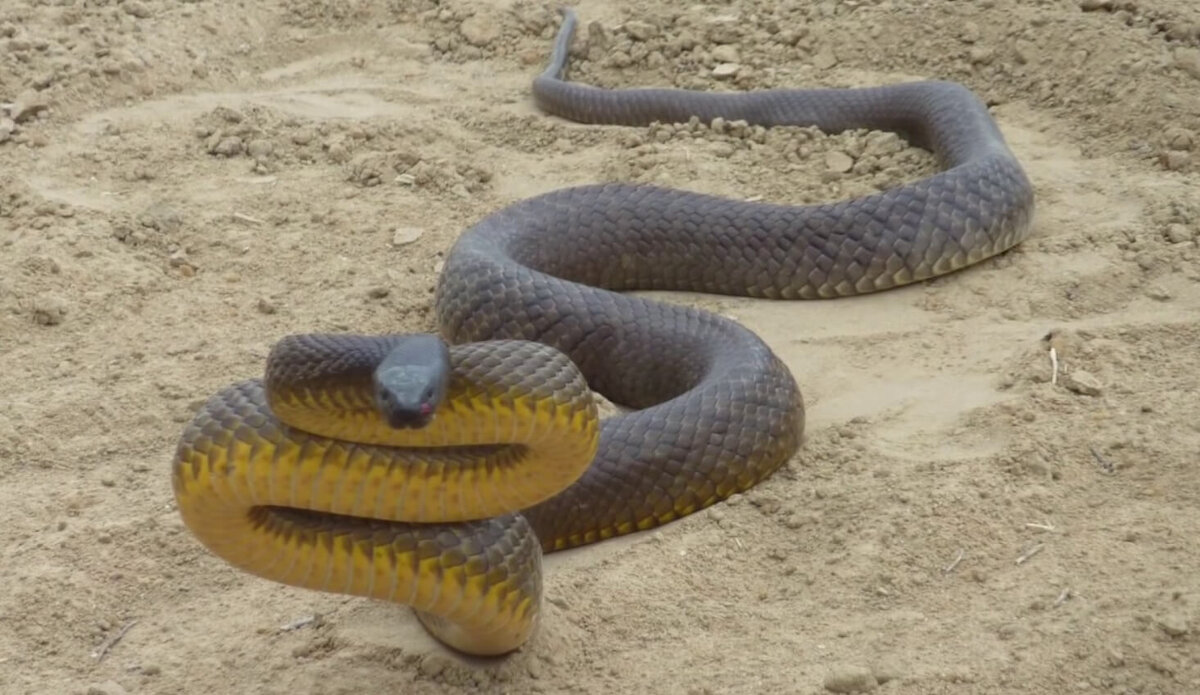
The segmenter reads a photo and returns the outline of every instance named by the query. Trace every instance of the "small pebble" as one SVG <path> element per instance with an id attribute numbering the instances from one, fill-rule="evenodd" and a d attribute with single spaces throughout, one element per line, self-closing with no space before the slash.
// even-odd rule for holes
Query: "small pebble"
<path id="1" fill-rule="evenodd" d="M 446 657 L 440 654 L 432 653 L 424 656 L 420 661 L 418 667 L 421 674 L 427 678 L 432 678 L 441 674 L 447 667 L 449 663 Z"/>
<path id="2" fill-rule="evenodd" d="M 644 21 L 632 20 L 624 24 L 625 32 L 632 38 L 638 41 L 645 41 L 652 38 L 658 34 L 658 28 L 653 24 Z"/>
<path id="3" fill-rule="evenodd" d="M 89 686 L 85 695 L 128 695 L 128 691 L 116 681 L 110 680 L 96 685 Z"/>
<path id="4" fill-rule="evenodd" d="M 228 157 L 232 157 L 240 154 L 243 150 L 243 143 L 241 138 L 237 136 L 229 136 L 220 139 L 210 146 L 208 153 Z"/>
<path id="5" fill-rule="evenodd" d="M 1103 10 L 1111 10 L 1113 5 L 1112 0 L 1080 0 L 1079 6 L 1084 12 Z"/>
<path id="6" fill-rule="evenodd" d="M 151 14 L 150 9 L 144 4 L 136 0 L 130 0 L 122 4 L 124 11 L 128 14 L 138 18 L 148 18 Z"/>
<path id="7" fill-rule="evenodd" d="M 40 295 L 32 301 L 31 309 L 34 321 L 40 325 L 49 326 L 59 325 L 64 321 L 68 311 L 66 301 L 54 295 Z"/>
<path id="8" fill-rule="evenodd" d="M 877 685 L 877 681 L 871 670 L 861 666 L 847 665 L 835 666 L 826 676 L 823 683 L 825 689 L 830 692 L 837 693 L 862 693 L 874 690 Z"/>
<path id="9" fill-rule="evenodd" d="M 731 79 L 739 73 L 741 66 L 736 63 L 721 63 L 714 67 L 712 71 L 713 77 L 717 79 Z"/>
<path id="10" fill-rule="evenodd" d="M 1174 126 L 1166 129 L 1164 133 L 1164 141 L 1167 147 L 1171 149 L 1188 151 L 1192 149 L 1195 143 L 1195 139 L 1192 132 L 1184 128 Z"/>
<path id="11" fill-rule="evenodd" d="M 831 47 L 825 46 L 814 55 L 812 61 L 814 67 L 822 70 L 826 70 L 835 66 L 838 62 L 838 58 Z"/>
<path id="12" fill-rule="evenodd" d="M 247 153 L 253 158 L 257 160 L 267 159 L 273 153 L 273 145 L 269 140 L 259 139 L 249 141 L 246 146 Z"/>
<path id="13" fill-rule="evenodd" d="M 416 241 L 422 237 L 425 230 L 419 227 L 398 227 L 394 232 L 392 243 L 395 246 L 401 246 L 410 244 Z"/>
<path id="14" fill-rule="evenodd" d="M 985 65 L 992 62 L 994 55 L 993 49 L 983 46 L 976 45 L 971 48 L 969 52 L 969 59 L 972 64 L 981 65 Z"/>
<path id="15" fill-rule="evenodd" d="M 270 300 L 264 297 L 260 297 L 257 301 L 256 308 L 259 312 L 265 315 L 271 315 L 277 313 L 277 306 Z"/>
<path id="16" fill-rule="evenodd" d="M 1173 55 L 1175 65 L 1194 78 L 1200 79 L 1200 49 L 1185 47 L 1177 47 L 1174 51 Z"/>
<path id="17" fill-rule="evenodd" d="M 19 95 L 11 106 L 10 117 L 16 123 L 21 123 L 36 117 L 41 112 L 48 108 L 48 101 L 43 94 L 33 90 L 26 90 Z"/>
<path id="18" fill-rule="evenodd" d="M 1160 154 L 1160 163 L 1166 169 L 1172 171 L 1180 171 L 1185 169 L 1191 164 L 1191 155 L 1188 151 L 1174 150 L 1169 150 Z"/>
<path id="19" fill-rule="evenodd" d="M 1182 615 L 1172 613 L 1159 619 L 1157 623 L 1161 630 L 1169 636 L 1173 638 L 1178 638 L 1186 636 L 1189 632 L 1189 628 L 1186 620 Z"/>
<path id="20" fill-rule="evenodd" d="M 383 299 L 390 295 L 390 289 L 382 286 L 377 286 L 368 290 L 368 296 L 373 299 Z"/>
<path id="21" fill-rule="evenodd" d="M 1145 292 L 1148 297 L 1157 301 L 1169 301 L 1172 297 L 1171 292 L 1159 284 L 1155 284 L 1148 287 Z"/>
<path id="22" fill-rule="evenodd" d="M 736 47 L 732 45 L 720 45 L 713 48 L 711 52 L 713 59 L 720 63 L 737 63 L 739 60 L 739 53 Z"/>
<path id="23" fill-rule="evenodd" d="M 1184 224 L 1174 223 L 1167 226 L 1166 235 L 1168 240 L 1172 243 L 1177 244 L 1191 241 L 1192 235 L 1190 231 Z"/>
<path id="24" fill-rule="evenodd" d="M 484 15 L 477 14 L 461 22 L 460 32 L 469 44 L 482 48 L 489 45 L 499 38 L 501 29 L 499 23 Z"/>
<path id="25" fill-rule="evenodd" d="M 1102 391 L 1102 386 L 1098 378 L 1084 370 L 1076 370 L 1061 376 L 1060 381 L 1066 388 L 1073 392 L 1081 395 L 1094 396 L 1099 396 Z"/>
<path id="26" fill-rule="evenodd" d="M 835 150 L 827 153 L 825 157 L 826 166 L 829 171 L 839 173 L 846 173 L 850 171 L 854 165 L 854 161 L 850 156 L 843 152 Z"/>
<path id="27" fill-rule="evenodd" d="M 740 38 L 741 31 L 739 17 L 726 15 L 711 18 L 707 23 L 706 34 L 709 41 L 716 44 L 727 44 L 736 43 Z"/>

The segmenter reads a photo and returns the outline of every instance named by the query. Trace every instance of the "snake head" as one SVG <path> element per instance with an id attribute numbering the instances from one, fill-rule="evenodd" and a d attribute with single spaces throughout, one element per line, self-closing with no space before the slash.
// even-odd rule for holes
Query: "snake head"
<path id="1" fill-rule="evenodd" d="M 375 369 L 373 376 L 375 400 L 381 416 L 395 429 L 412 429 L 424 427 L 432 420 L 447 391 L 451 368 L 448 349 L 443 341 L 433 335 L 410 335 L 401 338 Z"/>

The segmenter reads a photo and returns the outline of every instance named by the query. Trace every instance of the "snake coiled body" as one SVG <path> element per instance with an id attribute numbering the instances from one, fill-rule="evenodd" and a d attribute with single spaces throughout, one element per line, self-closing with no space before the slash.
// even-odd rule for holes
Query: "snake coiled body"
<path id="1" fill-rule="evenodd" d="M 400 337 L 292 336 L 275 345 L 265 378 L 238 383 L 211 397 L 182 435 L 172 472 L 177 500 L 187 526 L 207 547 L 239 568 L 291 584 L 412 604 L 433 634 L 455 648 L 478 654 L 501 654 L 523 645 L 536 625 L 541 596 L 541 554 L 667 523 L 757 484 L 789 459 L 800 446 L 805 415 L 800 392 L 788 369 L 756 335 L 735 322 L 704 311 L 622 294 L 622 290 L 667 289 L 784 299 L 846 296 L 890 288 L 963 268 L 1018 244 L 1029 233 L 1034 203 L 1030 184 L 982 102 L 953 82 L 924 82 L 865 89 L 779 90 L 721 95 L 669 89 L 603 90 L 562 80 L 575 16 L 568 11 L 548 68 L 534 83 L 534 97 L 544 110 L 578 121 L 634 125 L 720 116 L 765 125 L 815 125 L 827 131 L 866 128 L 897 131 L 937 154 L 944 168 L 928 178 L 855 200 L 808 206 L 746 202 L 647 185 L 598 185 L 563 189 L 514 203 L 468 228 L 449 253 L 434 299 L 439 329 L 452 348 L 453 379 L 430 427 L 416 430 L 390 430 L 370 406 L 369 373 Z M 599 422 L 589 387 L 629 410 Z"/>

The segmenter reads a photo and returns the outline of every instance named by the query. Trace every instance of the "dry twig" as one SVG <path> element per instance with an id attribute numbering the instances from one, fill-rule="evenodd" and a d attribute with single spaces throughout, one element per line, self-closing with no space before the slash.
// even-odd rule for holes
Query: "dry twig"
<path id="1" fill-rule="evenodd" d="M 1089 450 L 1105 474 L 1111 475 L 1115 473 L 1115 467 L 1112 462 L 1107 459 L 1093 446 L 1089 446 Z"/>
<path id="2" fill-rule="evenodd" d="M 943 573 L 947 574 L 951 572 L 961 563 L 965 556 L 965 551 L 960 548 L 954 560 L 949 564 L 943 568 Z"/>
<path id="3" fill-rule="evenodd" d="M 93 652 L 92 656 L 97 662 L 101 661 L 114 646 L 123 639 L 126 634 L 132 627 L 138 623 L 137 618 L 128 622 L 101 644 L 99 648 Z"/>
<path id="4" fill-rule="evenodd" d="M 1044 548 L 1044 544 L 1038 543 L 1029 549 L 1016 559 L 1016 564 L 1021 565 L 1037 554 Z"/>

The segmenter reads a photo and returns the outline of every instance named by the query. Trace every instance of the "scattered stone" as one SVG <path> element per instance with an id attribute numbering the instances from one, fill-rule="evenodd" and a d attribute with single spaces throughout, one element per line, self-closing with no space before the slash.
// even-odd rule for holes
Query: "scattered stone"
<path id="1" fill-rule="evenodd" d="M 891 661 L 886 661 L 875 665 L 871 670 L 878 684 L 882 685 L 894 680 L 898 680 L 901 676 L 902 670 L 900 665 Z"/>
<path id="2" fill-rule="evenodd" d="M 12 119 L 0 117 L 0 143 L 3 143 L 9 140 L 16 129 L 16 124 Z"/>
<path id="3" fill-rule="evenodd" d="M 604 51 L 607 51 L 609 44 L 609 38 L 607 33 L 602 24 L 598 21 L 591 21 L 587 28 L 587 48 L 590 59 L 596 60 Z"/>
<path id="4" fill-rule="evenodd" d="M 624 24 L 624 30 L 630 37 L 638 41 L 646 41 L 658 35 L 658 28 L 654 25 L 648 22 L 636 20 L 632 20 Z"/>
<path id="5" fill-rule="evenodd" d="M 478 14 L 463 20 L 460 26 L 460 32 L 469 44 L 480 48 L 487 47 L 499 38 L 501 31 L 499 23 L 488 17 Z"/>
<path id="6" fill-rule="evenodd" d="M 367 295 L 373 299 L 383 299 L 390 295 L 390 289 L 383 286 L 377 286 L 369 289 Z"/>
<path id="7" fill-rule="evenodd" d="M 256 309 L 261 313 L 265 315 L 271 315 L 277 313 L 277 306 L 272 301 L 265 297 L 260 297 L 256 304 Z"/>
<path id="8" fill-rule="evenodd" d="M 823 70 L 827 70 L 837 65 L 838 59 L 832 48 L 827 45 L 819 50 L 813 57 L 812 62 L 814 67 Z"/>
<path id="9" fill-rule="evenodd" d="M 978 24 L 971 21 L 967 21 L 962 26 L 959 38 L 965 43 L 972 44 L 976 43 L 981 38 L 981 31 Z"/>
<path id="10" fill-rule="evenodd" d="M 1191 153 L 1180 150 L 1169 150 L 1160 154 L 1160 164 L 1166 169 L 1170 171 L 1181 171 L 1187 169 L 1191 162 Z"/>
<path id="11" fill-rule="evenodd" d="M 739 53 L 736 47 L 732 45 L 720 45 L 713 48 L 711 52 L 713 59 L 720 63 L 738 63 L 740 58 Z"/>
<path id="12" fill-rule="evenodd" d="M 143 227 L 161 232 L 165 234 L 174 234 L 180 231 L 183 225 L 183 216 L 171 203 L 160 201 L 152 204 L 138 215 L 137 221 Z"/>
<path id="13" fill-rule="evenodd" d="M 715 157 L 726 159 L 730 158 L 734 153 L 736 148 L 732 143 L 724 141 L 716 141 L 710 146 L 710 150 Z"/>
<path id="14" fill-rule="evenodd" d="M 1164 144 L 1170 149 L 1176 150 L 1189 151 L 1193 149 L 1195 143 L 1195 139 L 1192 132 L 1184 128 L 1173 126 L 1167 128 L 1164 133 Z"/>
<path id="15" fill-rule="evenodd" d="M 712 18 L 706 24 L 706 35 L 709 41 L 716 44 L 731 44 L 739 41 L 741 33 L 738 17 L 725 15 Z"/>
<path id="16" fill-rule="evenodd" d="M 1200 49 L 1185 47 L 1177 47 L 1173 54 L 1175 65 L 1194 78 L 1200 79 Z"/>
<path id="17" fill-rule="evenodd" d="M 1147 288 L 1145 292 L 1148 297 L 1157 301 L 1166 301 L 1170 300 L 1172 296 L 1169 290 L 1162 286 L 1157 284 L 1153 284 Z"/>
<path id="18" fill-rule="evenodd" d="M 860 693 L 872 691 L 877 685 L 877 681 L 871 670 L 861 666 L 844 665 L 834 667 L 826 676 L 823 683 L 825 689 L 830 692 L 837 693 Z"/>
<path id="19" fill-rule="evenodd" d="M 425 230 L 419 227 L 398 227 L 394 232 L 392 243 L 395 246 L 402 246 L 410 244 L 416 241 L 422 237 Z"/>
<path id="20" fill-rule="evenodd" d="M 37 324 L 45 326 L 52 326 L 61 324 L 67 315 L 67 303 L 61 298 L 54 295 L 40 295 L 33 300 L 30 308 L 34 320 Z"/>
<path id="21" fill-rule="evenodd" d="M 1169 636 L 1173 638 L 1180 638 L 1185 636 L 1190 632 L 1186 619 L 1181 615 L 1177 613 L 1172 613 L 1159 619 L 1157 623 L 1160 629 Z"/>
<path id="22" fill-rule="evenodd" d="M 713 68 L 712 72 L 713 78 L 725 80 L 731 79 L 737 75 L 741 69 L 740 65 L 736 63 L 721 63 Z"/>
<path id="23" fill-rule="evenodd" d="M 1110 11 L 1113 6 L 1113 0 L 1080 0 L 1079 6 L 1084 12 L 1099 11 L 1099 10 Z"/>
<path id="24" fill-rule="evenodd" d="M 432 653 L 424 656 L 420 661 L 418 665 L 418 669 L 423 676 L 427 678 L 435 678 L 444 672 L 451 664 L 443 654 Z"/>
<path id="25" fill-rule="evenodd" d="M 242 153 L 243 149 L 243 143 L 241 138 L 237 136 L 228 136 L 215 140 L 210 146 L 208 150 L 210 154 L 227 157 L 233 157 Z"/>
<path id="26" fill-rule="evenodd" d="M 1169 241 L 1174 244 L 1185 243 L 1192 240 L 1192 235 L 1188 227 L 1183 224 L 1177 223 L 1172 223 L 1167 226 L 1166 232 L 1166 236 Z"/>
<path id="27" fill-rule="evenodd" d="M 972 64 L 981 65 L 986 65 L 992 62 L 994 55 L 994 50 L 989 47 L 976 45 L 969 50 L 969 59 Z"/>
<path id="28" fill-rule="evenodd" d="M 825 157 L 826 166 L 829 171 L 837 173 L 846 173 L 850 171 L 854 165 L 854 161 L 848 154 L 835 150 L 827 153 Z"/>
<path id="29" fill-rule="evenodd" d="M 42 111 L 46 110 L 49 105 L 45 95 L 33 90 L 26 90 L 19 95 L 11 106 L 10 118 L 16 123 L 21 123 L 36 117 Z"/>
<path id="30" fill-rule="evenodd" d="M 1081 395 L 1094 396 L 1099 396 L 1102 391 L 1102 386 L 1098 378 L 1084 370 L 1075 370 L 1061 376 L 1060 381 L 1068 390 Z"/>
<path id="31" fill-rule="evenodd" d="M 257 160 L 264 160 L 269 158 L 273 152 L 273 145 L 269 140 L 261 139 L 255 139 L 248 142 L 246 146 L 246 151 L 248 155 Z"/>
<path id="32" fill-rule="evenodd" d="M 305 146 L 311 143 L 317 136 L 316 131 L 312 128 L 303 128 L 293 133 L 291 139 L 293 143 L 299 146 Z"/>
<path id="33" fill-rule="evenodd" d="M 144 4 L 136 0 L 130 0 L 121 5 L 126 13 L 137 18 L 146 18 L 151 16 L 151 10 Z"/>

